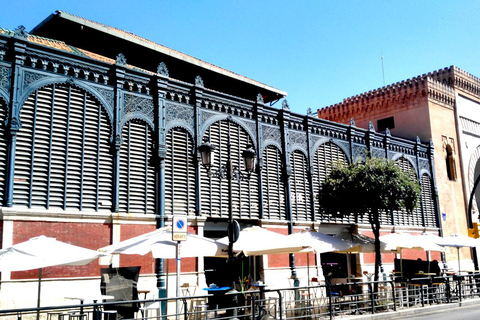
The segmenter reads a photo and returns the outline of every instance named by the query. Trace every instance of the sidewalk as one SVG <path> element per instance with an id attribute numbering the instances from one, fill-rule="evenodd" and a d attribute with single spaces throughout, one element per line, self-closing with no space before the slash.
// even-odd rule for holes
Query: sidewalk
<path id="1" fill-rule="evenodd" d="M 414 307 L 402 309 L 396 311 L 380 312 L 376 314 L 357 315 L 355 316 L 342 317 L 342 319 L 352 319 L 350 320 L 369 319 L 375 320 L 382 319 L 406 319 L 414 315 L 417 316 L 423 314 L 433 313 L 438 311 L 452 309 L 457 308 L 468 305 L 477 304 L 480 306 L 480 298 L 471 299 L 465 300 L 461 302 L 454 302 L 446 304 L 436 304 L 423 307 Z"/>

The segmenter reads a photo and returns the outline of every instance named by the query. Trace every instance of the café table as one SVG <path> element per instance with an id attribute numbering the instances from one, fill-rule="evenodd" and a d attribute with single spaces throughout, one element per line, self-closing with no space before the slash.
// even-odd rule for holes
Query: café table
<path id="1" fill-rule="evenodd" d="M 202 289 L 213 295 L 208 297 L 208 306 L 210 310 L 214 310 L 218 309 L 219 306 L 223 306 L 222 302 L 225 300 L 225 293 L 232 288 L 226 286 L 222 287 L 214 286 L 210 286 Z"/>

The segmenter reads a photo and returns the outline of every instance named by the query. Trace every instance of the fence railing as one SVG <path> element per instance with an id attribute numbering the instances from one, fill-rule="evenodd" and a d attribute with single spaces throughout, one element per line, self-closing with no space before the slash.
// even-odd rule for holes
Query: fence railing
<path id="1" fill-rule="evenodd" d="M 120 301 L 49 307 L 0 310 L 0 320 L 28 320 L 32 319 L 49 320 L 117 320 L 121 319 L 164 320 L 168 319 L 189 320 L 211 320 L 215 319 L 256 320 L 277 319 L 281 320 L 322 318 L 327 319 L 358 314 L 369 314 L 395 311 L 401 308 L 416 308 L 428 305 L 450 303 L 480 297 L 480 274 L 452 275 L 437 277 L 420 277 L 404 281 L 400 279 L 390 279 L 376 282 L 379 291 L 374 292 L 375 282 L 352 282 L 288 288 L 270 289 L 263 287 L 243 292 L 231 291 L 199 296 L 189 296 L 148 300 Z M 177 302 L 179 313 L 177 314 Z"/>

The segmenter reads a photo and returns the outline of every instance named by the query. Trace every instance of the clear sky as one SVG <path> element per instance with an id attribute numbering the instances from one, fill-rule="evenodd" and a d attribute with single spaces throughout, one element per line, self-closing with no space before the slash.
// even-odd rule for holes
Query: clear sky
<path id="1" fill-rule="evenodd" d="M 62 10 L 81 17 L 128 31 L 153 41 L 287 92 L 287 99 L 293 112 L 306 114 L 308 107 L 313 111 L 340 102 L 345 98 L 449 66 L 454 65 L 480 78 L 480 1 L 476 0 L 370 0 L 357 1 L 325 0 L 160 0 L 113 1 L 107 0 L 24 0 L 19 2 L 6 0 L 0 6 L 0 27 L 12 30 L 21 24 L 30 30 L 56 10 Z"/>

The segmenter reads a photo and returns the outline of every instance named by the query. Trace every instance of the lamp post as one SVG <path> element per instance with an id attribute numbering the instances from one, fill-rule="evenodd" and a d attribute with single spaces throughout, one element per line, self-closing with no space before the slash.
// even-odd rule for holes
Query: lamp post
<path id="1" fill-rule="evenodd" d="M 228 249 L 228 260 L 233 262 L 233 243 L 237 241 L 239 229 L 237 223 L 233 218 L 232 182 L 232 180 L 242 181 L 250 179 L 250 175 L 255 169 L 256 152 L 251 145 L 248 145 L 246 149 L 242 152 L 242 156 L 244 164 L 244 168 L 247 174 L 245 175 L 237 166 L 233 166 L 231 158 L 231 149 L 230 136 L 229 134 L 227 145 L 227 159 L 224 165 L 217 169 L 212 169 L 213 157 L 213 151 L 217 148 L 208 142 L 203 144 L 198 147 L 198 151 L 200 152 L 202 165 L 206 168 L 208 176 L 213 176 L 222 179 L 227 179 L 228 183 L 228 230 L 228 238 L 229 242 Z"/>

